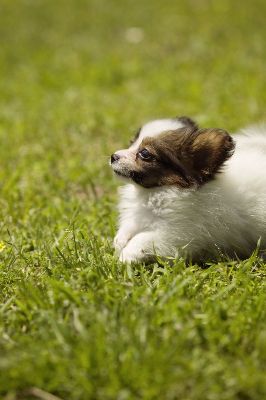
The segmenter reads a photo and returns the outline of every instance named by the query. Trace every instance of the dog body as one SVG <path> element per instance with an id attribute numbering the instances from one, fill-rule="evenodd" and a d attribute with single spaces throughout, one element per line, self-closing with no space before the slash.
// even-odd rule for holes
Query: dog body
<path id="1" fill-rule="evenodd" d="M 129 149 L 113 154 L 112 165 L 115 172 L 131 182 L 120 188 L 119 219 L 119 228 L 114 244 L 121 261 L 128 262 L 153 260 L 155 255 L 162 257 L 184 257 L 196 261 L 207 261 L 222 255 L 241 258 L 250 256 L 260 238 L 262 249 L 266 244 L 266 129 L 252 128 L 234 136 L 234 140 L 225 132 L 219 129 L 199 130 L 195 123 L 189 119 L 183 117 L 179 119 L 159 120 L 145 124 Z"/>

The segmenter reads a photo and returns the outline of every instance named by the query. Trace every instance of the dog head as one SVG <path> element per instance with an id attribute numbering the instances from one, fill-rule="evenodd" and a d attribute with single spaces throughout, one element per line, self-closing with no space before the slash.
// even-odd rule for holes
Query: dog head
<path id="1" fill-rule="evenodd" d="M 234 148 L 234 142 L 230 135 L 225 131 L 221 129 L 199 129 L 195 122 L 186 117 L 174 119 L 156 120 L 145 124 L 138 132 L 128 149 L 118 151 L 111 156 L 111 165 L 114 171 L 117 175 L 130 180 L 146 188 L 174 185 L 183 188 L 197 187 L 214 178 L 215 174 L 219 171 L 226 160 L 233 154 Z"/>

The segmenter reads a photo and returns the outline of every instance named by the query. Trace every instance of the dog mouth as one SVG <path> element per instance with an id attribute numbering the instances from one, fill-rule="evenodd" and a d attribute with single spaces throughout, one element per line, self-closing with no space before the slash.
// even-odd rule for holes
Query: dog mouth
<path id="1" fill-rule="evenodd" d="M 126 174 L 121 172 L 122 171 L 114 170 L 115 174 L 122 177 L 130 177 Z"/>
<path id="2" fill-rule="evenodd" d="M 117 177 L 124 179 L 130 179 L 134 182 L 140 184 L 141 184 L 142 179 L 140 174 L 137 171 L 129 169 L 128 167 L 115 164 L 113 164 L 112 167 L 113 171 Z"/>
<path id="3" fill-rule="evenodd" d="M 124 168 L 119 167 L 121 168 L 115 167 L 113 165 L 113 170 L 115 174 L 119 177 L 126 178 L 131 178 L 131 171 L 128 170 Z"/>

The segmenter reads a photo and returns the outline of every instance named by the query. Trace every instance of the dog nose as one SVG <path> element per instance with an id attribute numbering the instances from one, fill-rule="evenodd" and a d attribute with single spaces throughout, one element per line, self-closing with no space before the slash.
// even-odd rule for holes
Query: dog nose
<path id="1" fill-rule="evenodd" d="M 117 154 L 115 153 L 111 155 L 111 163 L 115 163 L 114 162 L 119 160 L 120 158 L 121 157 Z"/>

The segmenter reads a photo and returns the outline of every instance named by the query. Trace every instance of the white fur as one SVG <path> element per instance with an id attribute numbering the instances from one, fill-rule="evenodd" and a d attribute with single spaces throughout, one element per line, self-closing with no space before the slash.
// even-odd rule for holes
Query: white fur
<path id="1" fill-rule="evenodd" d="M 157 120 L 151 121 L 147 123 L 142 127 L 138 138 L 137 141 L 132 144 L 131 148 L 137 149 L 140 144 L 145 137 L 155 137 L 165 131 L 175 130 L 183 127 L 184 125 L 182 122 L 177 119 L 159 119 Z"/>
<path id="2" fill-rule="evenodd" d="M 236 143 L 235 153 L 226 163 L 221 173 L 217 174 L 216 178 L 197 189 L 186 190 L 171 186 L 147 189 L 133 183 L 127 184 L 120 189 L 119 220 L 119 229 L 114 243 L 121 261 L 128 262 L 145 260 L 148 256 L 157 254 L 162 257 L 190 257 L 195 260 L 203 260 L 212 257 L 216 257 L 220 254 L 232 256 L 248 257 L 255 248 L 259 239 L 261 239 L 261 249 L 265 248 L 266 244 L 266 127 L 251 127 L 243 132 L 233 136 Z M 173 120 L 160 120 L 145 125 L 140 134 L 140 141 L 145 135 L 150 136 L 168 129 Z"/>

